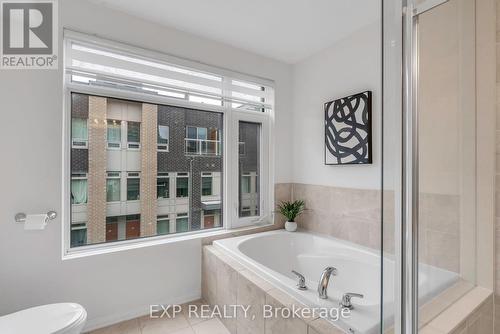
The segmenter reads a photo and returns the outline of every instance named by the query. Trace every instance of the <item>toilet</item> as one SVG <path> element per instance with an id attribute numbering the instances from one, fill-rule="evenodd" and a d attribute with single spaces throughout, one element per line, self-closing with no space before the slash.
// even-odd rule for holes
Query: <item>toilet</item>
<path id="1" fill-rule="evenodd" d="M 0 333 L 6 334 L 80 334 L 85 324 L 87 315 L 86 311 L 81 305 L 74 303 L 58 303 L 39 306 L 23 310 L 0 317 Z"/>

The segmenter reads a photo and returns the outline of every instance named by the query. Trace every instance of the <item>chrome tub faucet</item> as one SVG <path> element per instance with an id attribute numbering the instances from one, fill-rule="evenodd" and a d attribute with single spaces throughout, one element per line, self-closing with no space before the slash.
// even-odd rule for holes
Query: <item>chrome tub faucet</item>
<path id="1" fill-rule="evenodd" d="M 332 275 L 337 275 L 337 269 L 334 267 L 328 267 L 326 268 L 325 268 L 321 276 L 319 281 L 317 290 L 319 295 L 319 298 L 323 299 L 327 299 L 328 298 L 327 291 L 328 286 L 331 274 Z"/>

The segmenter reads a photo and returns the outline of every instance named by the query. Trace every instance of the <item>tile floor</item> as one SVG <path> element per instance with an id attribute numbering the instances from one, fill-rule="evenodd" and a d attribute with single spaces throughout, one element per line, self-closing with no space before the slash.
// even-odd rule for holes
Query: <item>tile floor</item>
<path id="1" fill-rule="evenodd" d="M 93 331 L 87 334 L 230 334 L 229 332 L 218 318 L 205 318 L 189 317 L 187 305 L 192 304 L 201 305 L 202 301 L 196 301 L 182 306 L 183 312 L 175 316 L 175 318 L 152 318 L 148 315 L 119 323 L 114 325 Z"/>

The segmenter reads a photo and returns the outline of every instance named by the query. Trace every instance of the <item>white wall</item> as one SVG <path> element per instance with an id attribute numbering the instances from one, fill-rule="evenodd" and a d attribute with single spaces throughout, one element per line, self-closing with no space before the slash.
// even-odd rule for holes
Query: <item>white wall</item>
<path id="1" fill-rule="evenodd" d="M 147 312 L 149 303 L 185 301 L 200 295 L 200 268 L 201 246 L 199 241 L 183 242 L 73 260 L 61 261 L 61 219 L 51 222 L 45 231 L 25 232 L 22 226 L 14 223 L 13 217 L 17 212 L 40 213 L 53 209 L 61 214 L 62 137 L 63 95 L 61 62 L 58 70 L 13 70 L 0 72 L 0 102 L 2 118 L 0 136 L 0 149 L 2 153 L 0 208 L 0 315 L 35 305 L 53 302 L 72 301 L 80 303 L 88 309 L 90 327 Z M 276 182 L 290 182 L 291 175 L 290 147 L 288 141 L 291 123 L 288 113 L 291 109 L 291 69 L 288 65 L 140 20 L 84 1 L 60 0 L 60 20 L 63 26 L 104 37 L 245 73 L 272 79 L 276 81 L 276 145 L 281 148 L 276 155 Z"/>
<path id="2" fill-rule="evenodd" d="M 381 161 L 381 144 L 380 140 L 381 132 L 381 39 L 380 22 L 375 22 L 331 46 L 327 49 L 296 64 L 293 69 L 294 80 L 293 95 L 293 182 L 300 183 L 367 189 L 380 189 Z M 369 89 L 373 92 L 373 117 L 372 121 L 373 136 L 373 165 L 337 166 L 324 166 L 324 119 L 323 104 L 334 99 L 343 97 Z"/>

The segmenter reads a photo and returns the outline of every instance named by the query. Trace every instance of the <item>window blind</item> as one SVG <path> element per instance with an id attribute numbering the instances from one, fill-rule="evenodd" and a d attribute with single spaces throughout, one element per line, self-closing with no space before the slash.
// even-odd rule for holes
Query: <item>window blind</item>
<path id="1" fill-rule="evenodd" d="M 151 52 L 114 42 L 110 42 L 92 37 L 82 39 L 81 34 L 65 34 L 65 70 L 71 84 L 108 87 L 155 95 L 171 99 L 180 99 L 193 104 L 204 104 L 241 110 L 267 112 L 273 108 L 274 100 L 274 88 L 270 85 L 264 84 L 258 80 L 244 80 L 227 74 L 225 70 L 209 72 L 195 68 L 166 62 L 161 59 L 150 56 Z"/>

